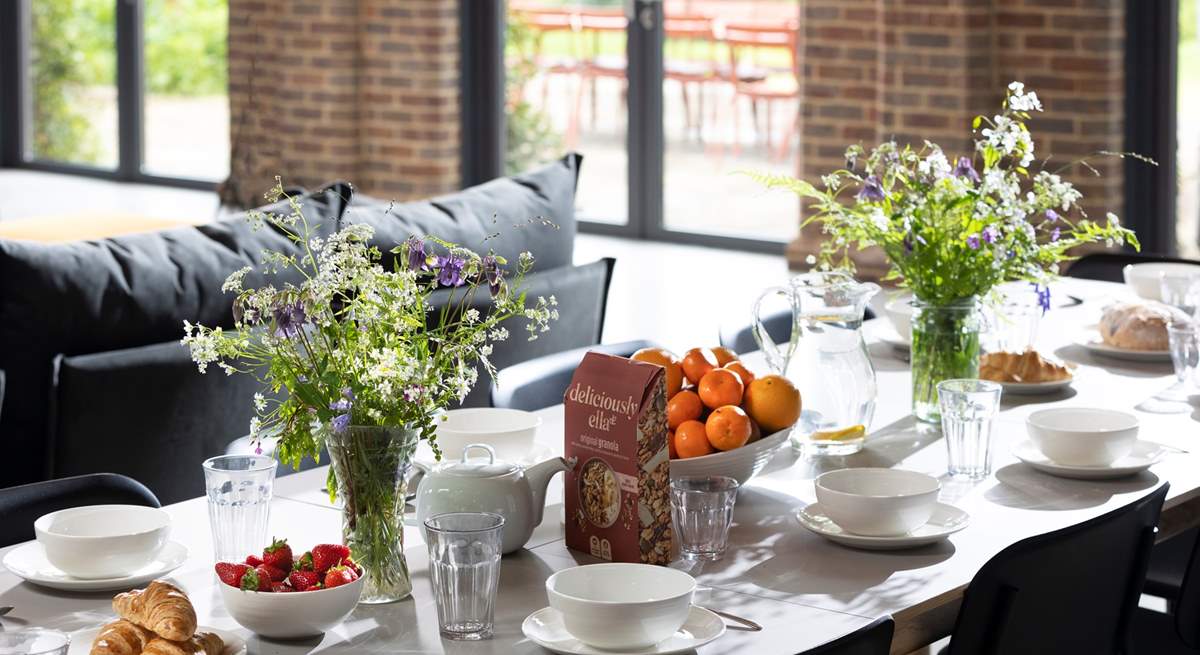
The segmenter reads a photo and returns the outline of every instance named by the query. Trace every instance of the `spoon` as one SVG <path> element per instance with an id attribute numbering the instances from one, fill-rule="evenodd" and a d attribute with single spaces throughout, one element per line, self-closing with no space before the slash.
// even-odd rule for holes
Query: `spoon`
<path id="1" fill-rule="evenodd" d="M 721 617 L 742 625 L 746 630 L 754 632 L 762 631 L 763 627 L 759 624 L 748 619 L 722 611 L 710 608 L 703 608 Z"/>

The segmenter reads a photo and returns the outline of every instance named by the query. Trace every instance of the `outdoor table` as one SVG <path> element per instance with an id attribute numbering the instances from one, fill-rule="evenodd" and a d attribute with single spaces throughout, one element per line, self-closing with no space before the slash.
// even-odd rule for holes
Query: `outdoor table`
<path id="1" fill-rule="evenodd" d="M 1042 349 L 1079 364 L 1071 390 L 1052 396 L 1006 397 L 993 434 L 994 475 L 980 482 L 960 482 L 946 478 L 946 451 L 936 427 L 917 424 L 910 415 L 910 376 L 904 355 L 877 339 L 889 328 L 883 319 L 865 325 L 880 392 L 865 451 L 849 457 L 804 461 L 785 448 L 739 493 L 728 552 L 722 560 L 688 567 L 708 591 L 696 603 L 743 616 L 765 626 L 761 633 L 731 630 L 700 653 L 796 654 L 852 631 L 887 613 L 897 621 L 892 653 L 907 653 L 949 634 L 965 586 L 988 559 L 1014 541 L 1079 523 L 1138 499 L 1166 481 L 1172 485 L 1163 510 L 1160 539 L 1200 522 L 1200 407 L 1155 400 L 1155 395 L 1175 383 L 1170 363 L 1136 363 L 1096 357 L 1074 343 L 1098 318 L 1105 301 L 1127 292 L 1121 285 L 1066 279 L 1054 289 L 1081 299 L 1083 304 L 1051 310 L 1043 319 L 1038 341 Z M 564 547 L 561 477 L 552 482 L 545 519 L 524 550 L 503 559 L 493 640 L 468 643 L 440 639 L 424 545 L 410 513 L 405 532 L 414 586 L 413 598 L 389 605 L 359 606 L 343 625 L 319 638 L 286 642 L 261 639 L 236 625 L 223 608 L 212 570 L 211 542 L 204 497 L 166 507 L 174 521 L 173 538 L 191 549 L 187 563 L 171 575 L 190 592 L 202 625 L 237 631 L 248 640 L 250 653 L 544 653 L 521 635 L 520 624 L 528 614 L 547 605 L 543 581 L 554 571 L 597 560 Z M 815 498 L 811 479 L 824 470 L 848 466 L 897 466 L 943 477 L 942 499 L 971 513 L 970 526 L 939 544 L 906 551 L 870 552 L 838 546 L 801 528 L 793 514 Z M 1009 451 L 1027 437 L 1023 420 L 1033 410 L 1058 406 L 1106 407 L 1136 412 L 1141 422 L 1140 437 L 1180 449 L 1147 472 L 1120 480 L 1069 480 L 1042 474 L 1018 462 Z M 300 548 L 340 538 L 340 512 L 324 492 L 324 467 L 277 479 L 269 530 Z M 34 625 L 72 631 L 95 627 L 111 619 L 110 593 L 69 593 L 36 587 L 3 570 L 0 574 L 0 605 L 14 606 L 11 616 Z M 539 444 L 561 454 L 563 425 L 562 406 L 540 410 Z M 748 358 L 754 368 L 762 369 L 761 359 Z"/>

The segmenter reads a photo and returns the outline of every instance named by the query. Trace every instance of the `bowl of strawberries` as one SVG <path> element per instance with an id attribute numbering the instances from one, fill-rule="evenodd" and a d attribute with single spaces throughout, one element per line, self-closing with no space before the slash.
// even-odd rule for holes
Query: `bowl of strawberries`
<path id="1" fill-rule="evenodd" d="M 286 639 L 319 635 L 338 625 L 352 612 L 358 601 L 363 588 L 364 570 L 352 560 L 349 548 L 341 544 L 320 544 L 296 557 L 286 540 L 276 539 L 259 555 L 250 554 L 243 562 L 220 562 L 214 565 L 223 601 L 231 617 L 242 626 L 264 637 Z"/>

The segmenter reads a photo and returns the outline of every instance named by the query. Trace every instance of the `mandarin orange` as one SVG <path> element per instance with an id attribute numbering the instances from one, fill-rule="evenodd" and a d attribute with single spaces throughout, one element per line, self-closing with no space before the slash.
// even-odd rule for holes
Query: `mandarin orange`
<path id="1" fill-rule="evenodd" d="M 738 360 L 737 354 L 733 351 L 724 347 L 716 347 L 711 349 L 711 350 L 716 358 L 718 367 L 723 367 L 730 363 Z"/>
<path id="2" fill-rule="evenodd" d="M 683 372 L 691 383 L 697 384 L 704 375 L 709 371 L 717 367 L 717 361 L 715 356 L 711 350 L 707 348 L 694 348 L 687 351 L 684 356 L 682 362 L 682 366 Z"/>
<path id="3" fill-rule="evenodd" d="M 747 443 L 753 432 L 751 420 L 741 408 L 735 405 L 725 405 L 714 410 L 705 424 L 706 435 L 712 446 L 718 450 L 725 451 L 739 448 Z"/>
<path id="4" fill-rule="evenodd" d="M 666 349 L 660 348 L 644 348 L 635 352 L 630 358 L 634 360 L 655 364 L 663 367 L 666 371 L 667 397 L 670 398 L 679 392 L 683 385 L 683 370 L 678 357 Z"/>
<path id="5" fill-rule="evenodd" d="M 722 366 L 723 369 L 733 371 L 741 380 L 744 386 L 748 386 L 755 378 L 755 375 L 740 361 L 733 361 Z"/>
<path id="6" fill-rule="evenodd" d="M 675 434 L 674 430 L 669 430 L 668 435 L 668 439 L 669 459 L 678 459 L 679 457 L 678 453 L 675 446 Z"/>
<path id="7" fill-rule="evenodd" d="M 744 386 L 738 375 L 732 371 L 721 368 L 715 368 L 704 375 L 698 385 L 699 399 L 709 408 L 716 408 L 728 405 L 739 405 L 742 401 Z"/>
<path id="8" fill-rule="evenodd" d="M 680 458 L 689 458 L 711 454 L 714 450 L 707 436 L 705 424 L 695 420 L 683 422 L 675 431 L 674 443 L 676 452 Z"/>
<path id="9" fill-rule="evenodd" d="M 667 415 L 669 427 L 674 429 L 684 422 L 690 420 L 696 420 L 700 418 L 704 408 L 701 398 L 695 391 L 683 390 L 671 397 L 667 404 Z"/>
<path id="10" fill-rule="evenodd" d="M 770 434 L 789 427 L 795 423 L 800 416 L 802 403 L 800 392 L 791 381 L 780 375 L 772 374 L 755 379 L 747 386 L 742 405 L 745 410 L 760 426 L 764 434 Z"/>

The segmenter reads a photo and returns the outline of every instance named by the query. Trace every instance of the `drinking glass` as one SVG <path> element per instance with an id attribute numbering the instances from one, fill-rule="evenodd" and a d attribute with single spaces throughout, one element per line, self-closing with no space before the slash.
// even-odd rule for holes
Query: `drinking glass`
<path id="1" fill-rule="evenodd" d="M 1185 273 L 1171 273 L 1165 272 L 1160 275 L 1160 295 L 1163 303 L 1179 308 L 1190 317 L 1196 317 L 1197 306 L 1200 305 L 1200 275 Z"/>
<path id="2" fill-rule="evenodd" d="M 239 562 L 249 553 L 256 553 L 268 544 L 267 535 L 270 504 L 276 467 L 274 458 L 256 455 L 225 455 L 208 459 L 203 464 L 215 561 Z"/>
<path id="3" fill-rule="evenodd" d="M 999 408 L 1002 387 L 997 383 L 974 379 L 951 379 L 937 384 L 943 432 L 948 451 L 948 471 L 951 476 L 975 480 L 986 478 L 992 471 L 990 440 L 993 422 Z"/>
<path id="4" fill-rule="evenodd" d="M 1200 387 L 1200 377 L 1198 377 L 1198 365 L 1200 365 L 1200 325 L 1195 321 L 1173 321 L 1168 326 L 1170 351 L 1175 374 L 1178 382 L 1177 387 L 1183 390 Z"/>
<path id="5" fill-rule="evenodd" d="M 67 655 L 70 643 L 70 636 L 57 630 L 39 629 L 28 629 L 6 632 L 0 629 L 0 655 Z"/>
<path id="6" fill-rule="evenodd" d="M 1000 301 L 997 307 L 989 313 L 987 324 L 990 329 L 986 336 L 988 343 L 984 349 L 989 352 L 1003 352 L 1022 353 L 1034 346 L 1041 318 L 1044 313 L 1038 287 L 1031 284 L 1020 283 L 1005 285 L 1000 291 Z"/>
<path id="7" fill-rule="evenodd" d="M 705 477 L 683 477 L 671 479 L 670 486 L 673 520 L 682 558 L 686 560 L 718 560 L 724 555 L 739 483 L 733 478 L 721 476 Z"/>
<path id="8" fill-rule="evenodd" d="M 504 520 L 500 515 L 489 513 L 462 512 L 442 514 L 428 518 L 425 522 L 430 571 L 442 637 L 455 640 L 479 640 L 492 638 L 494 623 L 494 610 L 499 578 Z"/>

